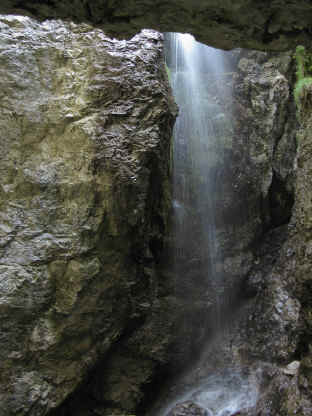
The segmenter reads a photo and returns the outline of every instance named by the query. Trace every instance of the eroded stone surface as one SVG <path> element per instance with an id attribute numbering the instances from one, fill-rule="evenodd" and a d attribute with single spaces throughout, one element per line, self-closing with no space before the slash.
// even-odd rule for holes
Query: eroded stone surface
<path id="1" fill-rule="evenodd" d="M 185 401 L 185 402 L 177 404 L 168 414 L 167 416 L 212 416 L 211 412 L 204 409 L 202 407 L 195 403 L 191 401 Z"/>
<path id="2" fill-rule="evenodd" d="M 155 266 L 167 225 L 170 140 L 175 108 L 172 104 L 161 58 L 162 48 L 161 34 L 146 30 L 129 41 L 113 40 L 86 25 L 64 24 L 59 21 L 51 21 L 40 24 L 28 18 L 5 16 L 0 19 L 0 131 L 1 143 L 0 166 L 0 309 L 1 323 L 0 354 L 1 358 L 0 385 L 1 415 L 42 415 L 59 404 L 80 382 L 90 368 L 118 342 L 119 346 L 131 339 L 146 339 L 139 353 L 144 363 L 144 371 L 131 377 L 131 389 L 145 383 L 153 373 L 156 362 L 164 360 L 170 325 L 166 298 L 158 297 Z M 129 345 L 129 352 L 122 352 L 126 361 L 136 360 L 136 352 Z M 124 407 L 132 409 L 138 398 L 134 395 Z M 105 400 L 115 400 L 106 392 Z"/>

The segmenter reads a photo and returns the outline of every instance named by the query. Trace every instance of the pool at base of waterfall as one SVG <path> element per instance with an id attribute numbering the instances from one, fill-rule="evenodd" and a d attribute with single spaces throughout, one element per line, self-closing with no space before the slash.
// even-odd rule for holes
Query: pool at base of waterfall
<path id="1" fill-rule="evenodd" d="M 211 375 L 200 381 L 197 385 L 190 389 L 184 394 L 181 395 L 177 401 L 173 401 L 159 413 L 162 416 L 244 416 L 248 414 L 248 410 L 255 406 L 257 400 L 258 392 L 257 384 L 249 377 L 234 369 L 229 369 L 221 373 Z"/>

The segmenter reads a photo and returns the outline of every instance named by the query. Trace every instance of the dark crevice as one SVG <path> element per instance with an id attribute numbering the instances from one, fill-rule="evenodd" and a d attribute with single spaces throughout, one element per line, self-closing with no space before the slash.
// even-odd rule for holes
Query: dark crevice
<path id="1" fill-rule="evenodd" d="M 302 38 L 305 33 L 306 37 L 310 36 L 309 30 L 307 29 L 295 29 L 291 31 L 286 31 L 281 28 L 276 32 L 272 34 L 266 31 L 262 39 L 261 39 L 264 45 L 269 44 L 275 41 L 277 41 L 278 42 L 281 37 L 284 36 L 289 39 L 293 38 L 294 39 L 301 35 Z"/>
<path id="2" fill-rule="evenodd" d="M 100 407 L 107 407 L 109 403 L 112 407 L 116 406 L 116 403 L 110 403 L 106 400 L 99 400 L 93 392 L 99 385 L 101 386 L 105 384 L 105 376 L 107 372 L 107 368 L 113 356 L 122 349 L 122 348 L 137 329 L 139 327 L 143 326 L 146 316 L 139 316 L 132 319 L 120 337 L 110 348 L 103 358 L 96 363 L 93 369 L 91 369 L 80 385 L 76 388 L 72 394 L 68 396 L 60 406 L 48 413 L 48 416 L 75 416 L 78 411 L 84 410 L 84 415 L 87 416 L 97 414 L 92 411 Z"/>
<path id="3" fill-rule="evenodd" d="M 89 2 L 86 2 L 85 5 L 86 15 L 88 20 L 89 19 L 91 22 L 93 18 L 93 15 Z"/>
<path id="4" fill-rule="evenodd" d="M 53 13 L 53 11 L 55 8 L 55 2 L 52 0 L 47 0 L 43 1 L 31 1 L 33 2 L 18 1 L 14 7 L 18 10 L 25 10 L 27 14 L 28 13 L 35 17 L 38 15 L 38 6 L 41 7 L 45 4 L 52 12 L 51 14 L 44 15 L 45 20 L 46 19 L 55 19 L 57 16 L 58 18 L 57 13 Z"/>
<path id="5" fill-rule="evenodd" d="M 286 224 L 281 226 L 269 229 L 258 239 L 254 242 L 254 246 L 250 248 L 254 254 L 256 261 L 242 282 L 239 292 L 243 300 L 254 297 L 259 293 L 263 292 L 264 288 L 266 284 L 264 276 L 269 276 L 279 258 L 280 251 L 289 235 L 288 225 Z"/>
<path id="6" fill-rule="evenodd" d="M 167 380 L 171 380 L 173 376 L 171 369 L 164 365 L 156 369 L 155 373 L 156 375 L 151 383 L 145 385 L 142 391 L 144 399 L 139 405 L 136 411 L 135 416 L 146 416 L 148 413 L 148 411 L 158 395 L 161 388 Z M 154 393 L 157 392 L 157 394 Z"/>
<path id="7" fill-rule="evenodd" d="M 265 24 L 263 39 L 264 44 L 265 43 L 269 43 L 272 39 L 272 35 L 269 32 L 269 28 L 274 18 L 275 14 L 276 13 L 272 13 L 267 20 Z"/>
<path id="8" fill-rule="evenodd" d="M 292 210 L 294 203 L 294 192 L 287 189 L 286 181 L 280 178 L 274 170 L 271 185 L 269 191 L 269 198 L 270 220 L 270 228 L 275 228 L 288 223 L 290 219 L 292 214 Z"/>

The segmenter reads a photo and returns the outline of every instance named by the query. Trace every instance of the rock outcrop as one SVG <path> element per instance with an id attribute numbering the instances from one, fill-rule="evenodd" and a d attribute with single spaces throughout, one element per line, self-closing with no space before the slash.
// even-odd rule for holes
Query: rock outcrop
<path id="1" fill-rule="evenodd" d="M 311 216 L 311 165 L 310 161 L 311 147 L 311 118 L 308 112 L 296 136 L 297 148 L 296 157 L 293 162 L 288 156 L 294 155 L 294 129 L 290 127 L 289 121 L 293 120 L 293 116 L 286 121 L 283 134 L 275 147 L 273 162 L 273 177 L 270 189 L 271 220 L 268 231 L 264 233 L 263 241 L 256 250 L 256 262 L 250 272 L 247 287 L 252 288 L 257 294 L 244 311 L 248 317 L 244 325 L 240 324 L 239 334 L 233 342 L 237 354 L 246 365 L 255 364 L 259 386 L 259 398 L 256 408 L 249 414 L 283 416 L 297 415 L 308 416 L 312 413 L 311 375 L 311 299 L 310 295 L 311 283 L 311 263 L 309 253 L 311 242 L 310 228 Z M 283 218 L 286 209 L 291 215 L 288 226 L 280 226 L 279 220 Z M 293 187 L 294 205 L 291 209 L 289 196 Z M 276 201 L 280 201 L 280 209 L 276 210 Z M 274 186 L 274 179 L 278 187 Z"/>
<path id="2" fill-rule="evenodd" d="M 267 280 L 268 286 L 276 299 L 274 311 L 271 309 L 270 319 L 265 321 L 270 323 L 276 321 L 274 326 L 270 330 L 270 341 L 267 345 L 272 346 L 271 340 L 273 340 L 274 349 L 270 348 L 269 354 L 274 358 L 277 365 L 274 369 L 270 368 L 266 375 L 266 384 L 263 395 L 258 405 L 258 411 L 261 416 L 267 414 L 269 405 L 271 402 L 271 413 L 278 416 L 293 415 L 307 416 L 312 413 L 311 374 L 311 359 L 312 349 L 311 326 L 311 258 L 310 254 L 311 240 L 311 156 L 312 146 L 310 109 L 302 123 L 301 128 L 297 135 L 298 145 L 298 154 L 296 165 L 295 203 L 287 238 L 277 259 L 276 264 Z M 277 322 L 283 322 L 283 334 L 278 328 Z M 270 313 L 267 308 L 266 317 Z M 267 330 L 266 340 L 269 335 Z"/>
<path id="3" fill-rule="evenodd" d="M 244 75 L 236 85 L 236 95 L 242 107 L 235 120 L 243 121 L 239 130 L 249 140 L 244 167 L 249 175 L 253 191 L 244 195 L 259 195 L 258 205 L 260 215 L 257 222 L 262 225 L 256 234 L 258 238 L 252 243 L 253 263 L 247 274 L 248 278 L 241 288 L 247 299 L 234 319 L 230 319 L 223 345 L 212 346 L 206 357 L 209 363 L 209 355 L 215 357 L 216 366 L 239 364 L 246 372 L 258 389 L 257 404 L 247 414 L 286 416 L 294 415 L 307 416 L 312 412 L 311 377 L 311 263 L 309 254 L 311 212 L 311 116 L 306 116 L 296 137 L 295 111 L 291 91 L 292 80 L 290 56 L 286 54 L 268 59 L 267 55 L 251 52 L 239 61 L 239 74 Z M 274 95 L 277 103 L 286 103 L 285 112 L 274 105 Z M 277 117 L 269 128 L 275 112 Z M 262 179 L 258 184 L 254 181 L 257 177 Z M 277 140 L 272 141 L 275 130 Z"/>
<path id="4" fill-rule="evenodd" d="M 162 36 L 154 31 L 144 31 L 129 41 L 112 40 L 90 26 L 50 21 L 40 24 L 29 18 L 3 15 L 0 20 L 0 131 L 1 143 L 0 166 L 0 306 L 1 326 L 0 415 L 43 415 L 60 404 L 82 381 L 98 362 L 106 380 L 94 393 L 98 403 L 105 402 L 130 412 L 141 398 L 141 388 L 152 376 L 156 367 L 166 360 L 166 348 L 170 335 L 170 310 L 167 297 L 160 291 L 157 276 L 157 265 L 167 227 L 170 202 L 169 171 L 171 129 L 174 121 L 176 109 L 170 97 L 168 83 L 162 62 Z"/>
<path id="5" fill-rule="evenodd" d="M 215 170 L 220 173 L 216 177 L 217 196 L 213 195 L 217 207 L 215 215 L 217 244 L 222 253 L 216 267 L 218 275 L 218 289 L 223 295 L 217 306 L 221 317 L 215 329 L 216 309 L 212 293 L 215 288 L 210 286 L 204 269 L 200 277 L 198 271 L 202 270 L 195 261 L 185 264 L 177 281 L 187 314 L 182 325 L 182 342 L 175 349 L 185 361 L 185 350 L 193 351 L 193 365 L 181 380 L 174 380 L 171 391 L 164 395 L 170 405 L 187 391 L 193 391 L 195 399 L 200 397 L 200 391 L 204 394 L 207 377 L 217 375 L 220 389 L 242 368 L 229 392 L 237 391 L 237 396 L 231 399 L 236 403 L 232 411 L 251 416 L 258 415 L 264 416 L 266 411 L 275 416 L 280 415 L 276 407 L 282 403 L 294 384 L 298 373 L 288 374 L 296 358 L 302 327 L 300 313 L 300 300 L 296 292 L 296 280 L 294 271 L 289 264 L 293 255 L 290 237 L 294 226 L 288 224 L 292 215 L 295 189 L 295 161 L 297 148 L 296 133 L 298 126 L 292 94 L 293 74 L 294 70 L 291 53 L 273 54 L 243 51 L 234 51 L 227 56 L 232 63 L 232 71 L 219 75 L 224 90 L 233 91 L 233 99 L 219 88 L 217 96 L 213 96 L 212 80 L 207 76 L 210 92 L 209 105 L 219 106 L 220 114 L 216 118 L 221 124 L 214 124 L 215 132 L 221 132 L 217 139 L 219 145 L 212 149 Z M 196 217 L 192 211 L 195 218 L 191 223 L 194 238 L 190 243 L 191 259 L 199 257 Z M 200 193 L 199 185 L 194 187 L 194 193 Z M 212 380 L 208 388 L 214 389 Z M 217 407 L 216 414 L 222 410 Z"/>
<path id="6" fill-rule="evenodd" d="M 202 407 L 191 401 L 185 401 L 184 403 L 178 404 L 169 412 L 167 416 L 212 416 L 211 413 L 204 409 Z"/>
<path id="7" fill-rule="evenodd" d="M 200 201 L 199 206 L 184 206 L 183 230 L 194 237 L 177 245 L 183 254 L 179 259 L 181 273 L 176 277 L 177 297 L 183 305 L 184 315 L 178 328 L 181 332 L 174 359 L 179 359 L 182 364 L 190 355 L 197 355 L 202 346 L 215 330 L 216 308 L 223 310 L 218 319 L 226 321 L 236 307 L 240 305 L 242 297 L 254 295 L 258 291 L 256 279 L 260 277 L 255 270 L 261 256 L 257 251 L 263 238 L 270 230 L 288 223 L 291 216 L 294 199 L 294 161 L 296 154 L 296 132 L 297 124 L 291 90 L 293 67 L 290 53 L 270 56 L 266 53 L 239 51 L 225 53 L 223 59 L 227 62 L 224 73 L 218 73 L 217 79 L 207 75 L 207 84 L 200 87 L 208 91 L 203 105 L 207 105 L 207 117 L 211 117 L 215 137 L 209 141 L 209 159 L 205 162 L 207 166 L 206 172 L 215 186 L 208 202 L 204 199 L 206 183 L 193 166 L 192 158 L 186 153 L 184 170 L 177 173 L 181 178 L 188 177 L 192 184 L 188 190 L 190 203 Z M 215 221 L 216 258 L 207 258 L 207 239 L 203 236 L 201 219 L 209 209 L 209 203 L 215 210 L 211 219 Z M 209 275 L 209 260 L 216 263 L 213 277 Z"/>
<path id="8" fill-rule="evenodd" d="M 93 0 L 75 0 L 74 4 L 68 0 L 2 0 L 0 6 L 0 13 L 25 14 L 42 20 L 59 18 L 63 19 L 89 23 L 101 28 L 110 36 L 125 37 L 131 37 L 144 28 L 153 29 L 163 32 L 174 32 L 191 33 L 200 41 L 219 48 L 230 49 L 237 47 L 266 50 L 288 50 L 295 47 L 299 44 L 310 46 L 312 37 L 310 27 L 312 16 L 312 6 L 310 0 L 299 0 L 291 2 L 286 0 L 261 2 L 254 0 L 221 1 L 217 0 L 171 0 L 166 2 L 150 0 L 146 0 L 142 2 Z"/>

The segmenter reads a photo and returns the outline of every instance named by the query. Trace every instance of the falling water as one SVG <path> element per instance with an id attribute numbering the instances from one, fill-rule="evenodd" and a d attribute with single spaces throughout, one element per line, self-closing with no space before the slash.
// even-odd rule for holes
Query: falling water
<path id="1" fill-rule="evenodd" d="M 174 273 L 177 280 L 176 285 L 192 303 L 192 290 L 199 285 L 202 299 L 212 306 L 205 317 L 199 317 L 210 330 L 210 337 L 217 339 L 219 333 L 224 330 L 225 313 L 230 311 L 227 284 L 223 267 L 223 250 L 219 235 L 219 224 L 222 219 L 222 195 L 219 190 L 222 184 L 228 161 L 225 157 L 227 141 L 231 131 L 231 117 L 224 113 L 225 106 L 231 107 L 231 71 L 224 52 L 198 43 L 190 34 L 166 34 L 166 62 L 175 99 L 179 107 L 179 113 L 174 130 L 173 175 L 174 243 Z M 209 415 L 217 416 L 232 415 L 254 403 L 256 392 L 249 385 L 248 381 L 239 369 L 223 369 L 218 372 L 204 376 L 192 386 L 187 382 L 182 382 L 183 387 L 178 395 L 155 414 L 165 416 L 176 403 L 191 400 L 205 408 Z"/>
<path id="2" fill-rule="evenodd" d="M 175 248 L 174 261 L 175 273 L 179 280 L 185 273 L 185 269 L 196 268 L 200 275 L 203 285 L 210 297 L 209 301 L 214 305 L 213 322 L 215 327 L 220 327 L 222 319 L 222 305 L 226 302 L 224 290 L 225 286 L 222 270 L 222 252 L 217 235 L 216 221 L 219 178 L 222 177 L 224 137 L 229 126 L 220 106 L 221 87 L 224 95 L 224 83 L 226 79 L 226 67 L 223 52 L 198 43 L 190 34 L 169 34 L 169 55 L 167 60 L 171 75 L 171 82 L 175 98 L 180 110 L 176 123 L 174 132 L 173 173 L 173 190 L 175 221 Z"/>

